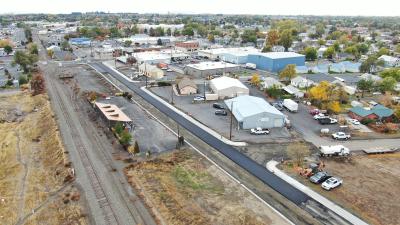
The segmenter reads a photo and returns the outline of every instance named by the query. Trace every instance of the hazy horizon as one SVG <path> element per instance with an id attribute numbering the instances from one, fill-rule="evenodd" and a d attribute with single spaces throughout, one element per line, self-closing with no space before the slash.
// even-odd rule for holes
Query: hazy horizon
<path id="1" fill-rule="evenodd" d="M 72 12 L 83 12 L 130 13 L 154 13 L 165 14 L 169 13 L 176 14 L 222 14 L 263 15 L 304 16 L 387 16 L 396 17 L 400 16 L 400 1 L 396 0 L 382 0 L 378 2 L 364 2 L 340 0 L 333 1 L 321 0 L 282 0 L 278 2 L 270 0 L 251 0 L 243 1 L 221 0 L 205 0 L 201 1 L 189 0 L 184 1 L 180 0 L 171 0 L 167 1 L 155 0 L 138 1 L 122 0 L 107 1 L 109 0 L 86 1 L 70 0 L 69 1 L 55 0 L 37 0 L 33 2 L 29 0 L 16 0 L 18 1 L 8 2 L 0 8 L 0 14 L 37 14 L 41 13 L 50 14 L 68 14 Z"/>

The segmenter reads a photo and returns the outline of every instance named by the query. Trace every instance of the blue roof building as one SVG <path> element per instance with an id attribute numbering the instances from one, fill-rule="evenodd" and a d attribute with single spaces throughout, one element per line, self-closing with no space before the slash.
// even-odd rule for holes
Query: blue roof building
<path id="1" fill-rule="evenodd" d="M 287 65 L 292 64 L 296 65 L 297 66 L 304 66 L 305 64 L 305 56 L 303 55 L 292 52 L 270 52 L 268 53 L 263 53 L 249 54 L 248 58 L 248 62 L 256 64 L 257 68 L 262 70 L 266 70 L 272 72 L 278 72 L 284 69 Z"/>
<path id="2" fill-rule="evenodd" d="M 87 46 L 91 44 L 91 40 L 92 39 L 83 37 L 81 38 L 71 38 L 69 39 L 69 43 L 73 45 L 78 45 L 82 46 L 85 45 Z"/>
<path id="3" fill-rule="evenodd" d="M 366 109 L 362 107 L 358 106 L 354 107 L 350 109 L 350 113 L 356 116 L 358 120 L 359 119 L 362 119 L 368 117 L 372 119 L 375 118 L 381 120 L 391 117 L 393 114 L 394 113 L 393 110 L 382 105 L 378 104 L 370 109 Z M 375 115 L 376 116 L 371 116 L 371 115 Z"/>

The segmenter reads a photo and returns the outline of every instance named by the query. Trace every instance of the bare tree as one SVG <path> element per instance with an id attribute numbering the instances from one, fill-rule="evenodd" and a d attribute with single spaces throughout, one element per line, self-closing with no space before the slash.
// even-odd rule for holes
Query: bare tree
<path id="1" fill-rule="evenodd" d="M 304 156 L 305 157 L 310 154 L 310 150 L 308 146 L 307 147 L 304 143 L 298 142 L 294 142 L 296 143 L 291 143 L 287 148 L 287 155 L 293 160 L 294 160 L 297 166 L 302 166 L 304 160 Z"/>

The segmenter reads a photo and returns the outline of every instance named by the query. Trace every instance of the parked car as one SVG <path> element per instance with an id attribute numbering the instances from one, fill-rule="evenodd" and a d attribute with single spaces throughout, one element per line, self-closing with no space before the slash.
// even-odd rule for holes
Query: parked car
<path id="1" fill-rule="evenodd" d="M 222 105 L 218 103 L 213 103 L 213 108 L 220 109 L 224 109 L 226 108 Z"/>
<path id="2" fill-rule="evenodd" d="M 265 135 L 270 133 L 269 129 L 265 128 L 264 129 L 259 127 L 255 128 L 254 128 L 250 130 L 250 133 L 256 135 Z"/>
<path id="3" fill-rule="evenodd" d="M 320 114 L 320 110 L 318 109 L 313 109 L 309 111 L 310 114 L 314 116 L 318 114 Z"/>
<path id="4" fill-rule="evenodd" d="M 327 115 L 322 113 L 319 113 L 313 116 L 315 117 L 312 117 L 316 120 L 323 118 L 328 118 L 328 116 Z"/>
<path id="5" fill-rule="evenodd" d="M 323 125 L 330 124 L 336 124 L 338 122 L 337 119 L 335 119 L 327 117 L 328 118 L 322 118 L 318 119 L 318 122 Z"/>
<path id="6" fill-rule="evenodd" d="M 343 183 L 343 180 L 339 178 L 335 177 L 332 177 L 328 179 L 322 183 L 321 187 L 324 189 L 329 191 L 330 190 L 335 188 L 339 186 Z"/>
<path id="7" fill-rule="evenodd" d="M 202 96 L 195 96 L 193 100 L 196 101 L 203 101 L 206 99 Z"/>
<path id="8" fill-rule="evenodd" d="M 215 115 L 226 116 L 227 116 L 227 111 L 223 110 L 216 110 L 215 113 Z"/>
<path id="9" fill-rule="evenodd" d="M 173 72 L 173 70 L 171 69 L 167 69 L 167 72 Z"/>
<path id="10" fill-rule="evenodd" d="M 354 125 L 360 125 L 360 122 L 356 119 L 349 119 L 348 121 Z"/>
<path id="11" fill-rule="evenodd" d="M 283 109 L 283 105 L 278 103 L 273 103 L 273 106 L 280 111 L 284 110 Z"/>
<path id="12" fill-rule="evenodd" d="M 351 138 L 351 135 L 349 134 L 347 134 L 343 132 L 337 132 L 333 134 L 332 133 L 332 138 L 336 140 L 347 140 Z"/>
<path id="13" fill-rule="evenodd" d="M 330 176 L 327 172 L 323 171 L 324 172 L 319 172 L 310 177 L 309 179 L 312 183 L 319 184 L 323 182 L 332 177 L 333 176 Z"/>

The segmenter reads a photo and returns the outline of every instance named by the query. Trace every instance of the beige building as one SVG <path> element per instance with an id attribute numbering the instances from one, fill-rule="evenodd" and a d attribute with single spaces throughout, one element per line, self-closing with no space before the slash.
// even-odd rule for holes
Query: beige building
<path id="1" fill-rule="evenodd" d="M 181 95 L 187 95 L 196 94 L 197 92 L 197 86 L 194 81 L 190 79 L 185 77 L 178 82 L 177 86 L 178 90 Z"/>
<path id="2" fill-rule="evenodd" d="M 153 79 L 161 79 L 164 75 L 164 74 L 163 70 L 159 69 L 157 66 L 145 63 L 139 65 L 139 72 L 143 74 L 148 77 L 152 78 Z"/>

